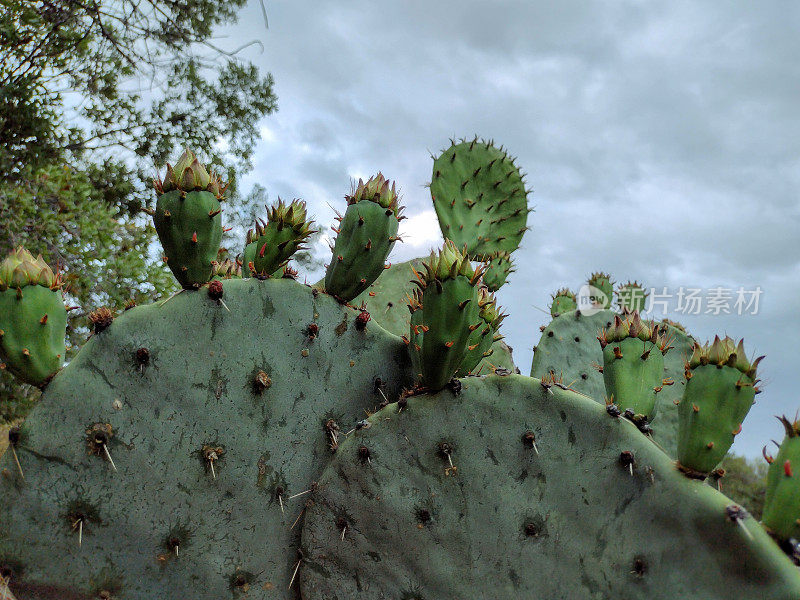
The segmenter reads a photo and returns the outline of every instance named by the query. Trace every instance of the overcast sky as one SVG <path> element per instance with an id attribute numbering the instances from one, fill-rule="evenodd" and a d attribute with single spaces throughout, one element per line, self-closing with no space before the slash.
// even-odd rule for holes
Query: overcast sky
<path id="1" fill-rule="evenodd" d="M 260 2 L 251 0 L 236 27 L 223 32 L 231 48 L 253 38 L 263 41 L 265 52 L 249 54 L 263 70 L 274 73 L 280 111 L 264 120 L 252 172 L 243 184 L 263 183 L 272 198 L 302 197 L 321 224 L 330 225 L 334 214 L 328 205 L 341 208 L 352 177 L 367 177 L 379 170 L 400 184 L 407 209 L 406 244 L 398 244 L 390 260 L 395 262 L 422 255 L 441 242 L 428 190 L 433 154 L 448 146 L 448 137 L 477 135 L 495 139 L 517 156 L 533 192 L 529 231 L 515 255 L 518 270 L 498 295 L 510 316 L 503 325 L 521 371 L 527 374 L 551 292 L 562 286 L 577 288 L 593 270 L 608 270 L 616 280 L 636 279 L 675 294 L 679 288 L 728 288 L 735 291 L 762 288 L 758 314 L 686 315 L 676 313 L 677 299 L 670 300 L 671 317 L 684 322 L 699 339 L 720 333 L 745 338 L 747 351 L 767 355 L 761 372 L 765 385 L 734 449 L 755 456 L 770 438 L 781 439 L 782 428 L 772 415 L 800 409 L 800 352 L 800 113 L 800 5 L 796 2 L 575 2 L 431 0 L 310 2 L 306 0 L 265 0 L 270 29 L 265 30 Z"/>

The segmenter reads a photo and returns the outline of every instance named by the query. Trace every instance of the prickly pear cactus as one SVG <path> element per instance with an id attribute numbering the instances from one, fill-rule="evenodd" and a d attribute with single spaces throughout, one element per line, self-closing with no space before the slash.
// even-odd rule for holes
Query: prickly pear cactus
<path id="1" fill-rule="evenodd" d="M 580 311 L 574 311 L 557 316 L 544 329 L 534 352 L 530 375 L 541 379 L 553 372 L 572 388 L 600 402 L 604 402 L 607 395 L 603 375 L 598 368 L 603 366 L 603 354 L 597 338 L 602 328 L 610 328 L 613 324 L 616 313 L 609 310 L 601 310 L 587 315 Z M 694 340 L 683 332 L 662 322 L 662 331 L 673 347 L 664 357 L 664 378 L 668 381 L 656 398 L 656 417 L 652 423 L 654 440 L 671 456 L 677 456 L 678 407 L 674 404 L 682 397 L 684 386 L 684 363 L 692 354 Z"/>
<path id="2" fill-rule="evenodd" d="M 552 295 L 552 301 L 550 307 L 550 313 L 553 318 L 557 317 L 562 314 L 573 311 L 577 309 L 577 302 L 575 294 L 567 288 L 562 288 Z"/>
<path id="3" fill-rule="evenodd" d="M 479 283 L 481 271 L 473 269 L 467 256 L 461 253 L 452 241 L 447 240 L 438 255 L 432 253 L 429 260 L 423 264 L 423 272 L 416 273 L 418 286 L 409 302 L 411 314 L 409 335 L 405 338 L 411 355 L 414 372 L 419 378 L 420 385 L 432 390 L 440 390 L 452 379 L 465 357 L 470 336 L 484 322 L 479 315 Z"/>
<path id="4" fill-rule="evenodd" d="M 685 366 L 686 384 L 679 408 L 678 462 L 688 475 L 703 477 L 715 469 L 733 443 L 735 436 L 741 431 L 742 423 L 752 406 L 757 389 L 757 368 L 763 356 L 751 362 L 746 356 L 742 339 L 738 345 L 729 337 L 721 339 L 717 336 L 712 344 L 696 345 Z"/>
<path id="5" fill-rule="evenodd" d="M 308 492 L 335 448 L 384 397 L 392 401 L 411 380 L 406 345 L 371 321 L 360 327 L 358 312 L 291 280 L 247 280 L 214 281 L 225 307 L 205 290 L 182 293 L 165 303 L 134 308 L 117 317 L 107 329 L 93 336 L 69 366 L 54 378 L 20 432 L 13 449 L 0 459 L 0 572 L 10 578 L 10 590 L 19 600 L 119 598 L 131 599 L 190 598 L 194 600 L 298 598 L 297 581 L 288 589 L 298 560 L 299 536 Z"/>
<path id="6" fill-rule="evenodd" d="M 800 421 L 792 422 L 784 416 L 779 418 L 785 429 L 786 434 L 775 459 L 767 455 L 765 449 L 764 454 L 770 464 L 767 479 L 767 486 L 763 517 L 763 523 L 779 540 L 786 541 L 793 540 L 793 546 L 797 546 L 800 539 Z"/>
<path id="7" fill-rule="evenodd" d="M 495 252 L 512 252 L 517 249 L 527 228 L 527 191 L 523 176 L 513 160 L 502 148 L 495 147 L 492 142 L 475 139 L 470 141 L 455 142 L 434 161 L 430 191 L 443 236 L 454 241 L 459 248 L 466 245 L 469 257 L 479 260 L 487 259 Z"/>
<path id="8" fill-rule="evenodd" d="M 348 207 L 344 215 L 339 217 L 336 240 L 332 249 L 333 255 L 327 269 L 325 279 L 325 291 L 345 302 L 352 300 L 370 286 L 385 269 L 385 261 L 398 238 L 397 234 L 402 211 L 394 182 L 390 182 L 379 172 L 365 183 L 361 179 L 351 194 L 346 197 Z"/>
<path id="9" fill-rule="evenodd" d="M 0 265 L 0 361 L 7 369 L 24 382 L 37 386 L 45 383 L 60 369 L 65 357 L 65 340 L 67 315 L 61 292 L 61 280 L 40 257 L 35 258 L 21 246 L 13 251 Z"/>
<path id="10" fill-rule="evenodd" d="M 297 251 L 304 248 L 303 243 L 314 233 L 313 221 L 307 219 L 306 203 L 297 199 L 286 205 L 280 198 L 277 203 L 268 209 L 268 222 L 257 221 L 254 229 L 248 230 L 242 268 L 244 277 L 261 276 L 281 277 L 284 268 L 293 254 Z"/>
<path id="11" fill-rule="evenodd" d="M 514 271 L 514 265 L 509 252 L 498 252 L 493 254 L 486 262 L 485 270 L 483 274 L 483 284 L 492 292 L 499 290 L 506 282 L 508 275 Z"/>
<path id="12" fill-rule="evenodd" d="M 603 354 L 603 375 L 608 401 L 617 405 L 622 411 L 631 410 L 637 415 L 643 415 L 650 421 L 655 415 L 656 396 L 664 388 L 664 356 L 671 347 L 665 336 L 655 323 L 642 321 L 637 311 L 623 318 L 615 315 L 613 326 L 602 329 L 598 338 Z"/>
<path id="13" fill-rule="evenodd" d="M 344 442 L 321 478 L 303 530 L 304 559 L 300 571 L 304 599 L 487 598 L 498 600 L 526 598 L 727 599 L 734 589 L 738 600 L 795 599 L 800 595 L 800 574 L 754 519 L 724 496 L 705 484 L 685 478 L 668 458 L 626 420 L 609 416 L 599 403 L 532 379 L 513 376 L 464 379 L 460 396 L 447 392 L 409 398 L 402 410 L 392 404 L 371 417 L 370 424 Z"/>
<path id="14" fill-rule="evenodd" d="M 359 306 L 363 303 L 371 318 L 388 331 L 399 336 L 408 335 L 410 316 L 405 297 L 412 295 L 414 287 L 412 281 L 416 280 L 413 269 L 419 271 L 424 270 L 422 264 L 425 259 L 419 258 L 406 262 L 393 264 L 366 290 L 352 301 L 352 305 Z M 502 340 L 495 340 L 491 347 L 492 354 L 481 361 L 472 371 L 479 374 L 487 374 L 492 372 L 493 368 L 501 368 L 512 372 L 517 370 L 512 358 L 511 350 Z"/>
<path id="15" fill-rule="evenodd" d="M 208 172 L 191 151 L 185 150 L 173 169 L 168 163 L 165 179 L 155 181 L 155 187 L 158 197 L 154 215 L 154 224 L 164 250 L 164 259 L 176 278 L 183 288 L 196 289 L 210 280 L 222 237 L 221 207 L 220 203 L 226 186 L 216 177 Z"/>

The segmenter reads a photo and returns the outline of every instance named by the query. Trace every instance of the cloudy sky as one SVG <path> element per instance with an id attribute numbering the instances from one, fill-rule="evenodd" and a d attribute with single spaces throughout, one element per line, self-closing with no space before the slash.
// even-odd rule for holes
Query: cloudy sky
<path id="1" fill-rule="evenodd" d="M 720 333 L 745 338 L 748 351 L 767 355 L 762 372 L 765 385 L 734 449 L 755 456 L 770 438 L 780 439 L 782 429 L 772 415 L 799 409 L 800 281 L 800 6 L 795 2 L 545 2 L 529 0 L 349 1 L 265 0 L 270 27 L 266 31 L 259 1 L 251 0 L 236 27 L 221 32 L 233 47 L 253 38 L 263 42 L 264 51 L 249 56 L 275 76 L 280 111 L 264 120 L 252 172 L 243 183 L 263 183 L 271 197 L 303 197 L 320 223 L 329 225 L 352 177 L 366 177 L 380 170 L 400 184 L 407 208 L 406 239 L 390 257 L 395 262 L 425 254 L 440 241 L 428 189 L 433 154 L 447 146 L 449 137 L 478 135 L 497 140 L 518 156 L 533 192 L 529 231 L 516 255 L 517 271 L 498 295 L 510 316 L 503 326 L 519 367 L 527 374 L 551 292 L 562 286 L 577 288 L 593 270 L 606 269 L 617 280 L 635 279 L 673 294 L 682 288 L 734 289 L 730 314 L 680 315 L 675 298 L 669 302 L 670 317 L 684 322 L 699 339 Z M 758 314 L 734 314 L 735 290 L 750 290 L 762 288 Z"/>

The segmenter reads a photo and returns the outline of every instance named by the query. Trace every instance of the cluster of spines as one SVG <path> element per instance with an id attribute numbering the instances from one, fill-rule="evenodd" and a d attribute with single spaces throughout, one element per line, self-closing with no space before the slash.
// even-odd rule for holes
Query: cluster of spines
<path id="1" fill-rule="evenodd" d="M 509 252 L 499 251 L 491 254 L 485 262 L 486 266 L 483 275 L 483 282 L 490 292 L 494 292 L 500 289 L 506 282 L 508 276 L 515 271 L 513 261 Z"/>
<path id="2" fill-rule="evenodd" d="M 313 227 L 313 220 L 308 220 L 305 201 L 295 199 L 287 204 L 279 198 L 277 203 L 267 209 L 267 221 L 257 220 L 254 228 L 249 230 L 247 234 L 243 263 L 243 274 L 247 277 L 282 277 L 284 268 L 294 253 L 305 248 L 304 244 L 315 231 Z"/>
<path id="3" fill-rule="evenodd" d="M 610 308 L 612 302 L 614 291 L 613 283 L 610 275 L 603 272 L 596 272 L 591 274 L 587 282 L 589 286 L 601 292 L 601 296 L 593 299 L 594 308 Z"/>

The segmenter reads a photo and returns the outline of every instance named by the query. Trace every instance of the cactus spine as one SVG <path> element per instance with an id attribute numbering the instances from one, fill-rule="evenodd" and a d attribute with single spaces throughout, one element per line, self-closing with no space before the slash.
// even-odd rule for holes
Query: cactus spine
<path id="1" fill-rule="evenodd" d="M 158 196 L 154 217 L 154 224 L 165 253 L 165 261 L 182 287 L 188 289 L 196 289 L 211 279 L 222 236 L 221 203 L 226 186 L 214 175 L 209 173 L 190 150 L 186 150 L 179 159 L 174 168 L 168 164 L 165 178 L 154 182 Z"/>
<path id="2" fill-rule="evenodd" d="M 312 227 L 313 221 L 307 219 L 306 203 L 297 198 L 287 205 L 279 198 L 277 203 L 268 209 L 268 221 L 255 222 L 255 228 L 248 231 L 242 269 L 243 277 L 282 277 L 288 261 L 295 252 L 303 248 L 303 244 L 315 231 Z"/>
<path id="3" fill-rule="evenodd" d="M 33 385 L 43 385 L 61 368 L 65 355 L 66 311 L 61 294 L 61 279 L 44 261 L 40 255 L 36 259 L 24 248 L 18 247 L 0 265 L 0 358 L 9 370 L 23 381 Z"/>
<path id="4" fill-rule="evenodd" d="M 360 179 L 351 194 L 345 197 L 348 205 L 344 216 L 338 216 L 339 228 L 335 228 L 337 235 L 332 251 L 333 255 L 325 275 L 325 288 L 328 293 L 346 303 L 364 291 L 375 281 L 385 268 L 385 262 L 395 242 L 399 240 L 397 234 L 402 211 L 394 182 L 388 180 L 379 172 L 365 183 Z"/>
<path id="5" fill-rule="evenodd" d="M 712 471 L 723 458 L 741 429 L 742 422 L 752 406 L 756 392 L 757 368 L 763 356 L 751 362 L 746 356 L 742 340 L 737 345 L 734 340 L 728 337 L 721 339 L 717 336 L 712 344 L 696 345 L 691 357 L 685 366 L 686 386 L 679 406 L 678 465 L 689 475 L 703 477 Z"/>
<path id="6" fill-rule="evenodd" d="M 460 251 L 452 241 L 447 240 L 437 256 L 432 253 L 428 262 L 423 263 L 424 273 L 415 272 L 417 288 L 408 303 L 411 312 L 410 331 L 408 342 L 415 374 L 419 376 L 421 385 L 433 391 L 442 389 L 450 380 L 460 366 L 468 349 L 467 344 L 472 333 L 481 326 L 482 321 L 479 315 L 478 283 L 483 268 L 473 269 L 467 256 Z"/>

